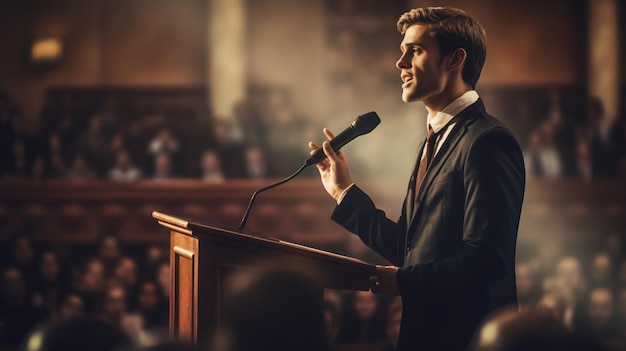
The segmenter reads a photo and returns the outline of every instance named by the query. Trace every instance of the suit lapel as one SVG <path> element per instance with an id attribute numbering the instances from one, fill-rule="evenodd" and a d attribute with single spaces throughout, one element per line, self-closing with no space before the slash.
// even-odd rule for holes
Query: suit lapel
<path id="1" fill-rule="evenodd" d="M 425 146 L 425 141 L 422 141 L 417 149 L 418 151 L 415 164 L 408 186 L 407 194 L 405 198 L 404 208 L 406 221 L 406 228 L 408 228 L 412 220 L 413 215 L 414 211 L 415 197 L 415 187 L 417 172 L 419 165 L 424 146 Z"/>
<path id="2" fill-rule="evenodd" d="M 479 99 L 477 102 L 467 108 L 458 115 L 458 120 L 442 146 L 436 154 L 426 173 L 417 195 L 417 198 L 413 207 L 413 211 L 409 217 L 407 229 L 411 232 L 409 228 L 414 224 L 416 216 L 419 212 L 424 200 L 425 196 L 434 180 L 441 170 L 446 160 L 451 154 L 467 131 L 467 124 L 473 119 L 471 117 L 484 110 L 484 106 Z"/>

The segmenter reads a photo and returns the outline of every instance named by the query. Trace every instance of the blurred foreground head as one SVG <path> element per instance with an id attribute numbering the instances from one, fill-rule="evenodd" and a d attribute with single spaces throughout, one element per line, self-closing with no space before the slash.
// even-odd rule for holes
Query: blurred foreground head
<path id="1" fill-rule="evenodd" d="M 220 334 L 217 338 L 217 349 L 227 351 L 270 350 L 276 351 L 287 350 L 323 350 L 325 335 L 322 292 L 314 278 L 304 270 L 291 267 L 277 266 L 270 266 L 259 270 L 248 272 L 235 272 L 225 294 L 227 300 L 224 311 L 224 324 Z"/>
<path id="2" fill-rule="evenodd" d="M 80 351 L 84 350 L 97 351 L 110 351 L 123 349 L 129 345 L 129 340 L 123 332 L 106 322 L 90 317 L 78 317 L 65 320 L 54 326 L 45 333 L 41 344 L 40 351 Z"/>
<path id="3" fill-rule="evenodd" d="M 497 311 L 485 321 L 475 336 L 474 343 L 470 350 L 475 351 L 549 351 L 560 350 L 583 351 L 608 350 L 591 340 L 583 340 L 572 335 L 566 327 L 551 314 L 539 311 L 526 311 L 520 312 L 515 308 L 510 307 Z"/>

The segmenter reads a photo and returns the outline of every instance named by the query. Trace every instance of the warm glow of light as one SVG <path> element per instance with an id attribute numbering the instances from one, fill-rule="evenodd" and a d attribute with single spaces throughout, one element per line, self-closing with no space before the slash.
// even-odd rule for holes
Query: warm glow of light
<path id="1" fill-rule="evenodd" d="M 59 59 L 61 57 L 63 49 L 63 43 L 57 38 L 43 38 L 35 41 L 32 46 L 31 51 L 31 59 L 34 61 L 50 61 Z"/>
<path id="2" fill-rule="evenodd" d="M 498 336 L 498 327 L 496 323 L 490 322 L 485 325 L 480 332 L 480 343 L 483 345 L 492 345 L 496 340 Z"/>

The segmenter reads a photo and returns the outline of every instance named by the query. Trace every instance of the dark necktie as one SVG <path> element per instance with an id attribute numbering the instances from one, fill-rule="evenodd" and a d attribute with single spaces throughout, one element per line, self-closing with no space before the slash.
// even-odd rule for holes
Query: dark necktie
<path id="1" fill-rule="evenodd" d="M 421 184 L 424 178 L 425 174 L 432 159 L 436 145 L 437 134 L 433 130 L 429 124 L 428 128 L 428 132 L 426 142 L 426 153 L 424 157 L 420 162 L 417 174 L 415 188 L 415 196 L 417 197 L 419 190 Z"/>

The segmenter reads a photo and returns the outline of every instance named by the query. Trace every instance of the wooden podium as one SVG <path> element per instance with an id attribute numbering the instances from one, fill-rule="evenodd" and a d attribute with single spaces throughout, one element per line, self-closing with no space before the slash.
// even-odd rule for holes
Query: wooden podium
<path id="1" fill-rule="evenodd" d="M 169 328 L 171 337 L 192 342 L 204 348 L 208 346 L 211 339 L 220 326 L 220 308 L 223 301 L 224 281 L 228 274 L 239 269 L 249 269 L 258 263 L 268 259 L 290 265 L 297 263 L 310 269 L 319 279 L 319 292 L 321 300 L 324 289 L 368 290 L 375 266 L 356 259 L 276 239 L 259 237 L 229 229 L 205 225 L 154 211 L 151 215 L 162 225 L 170 230 L 170 275 L 171 283 Z"/>

